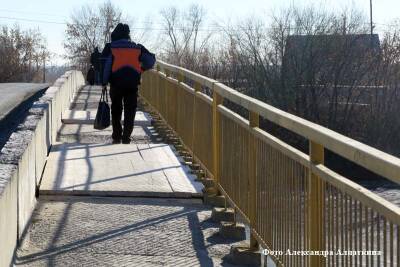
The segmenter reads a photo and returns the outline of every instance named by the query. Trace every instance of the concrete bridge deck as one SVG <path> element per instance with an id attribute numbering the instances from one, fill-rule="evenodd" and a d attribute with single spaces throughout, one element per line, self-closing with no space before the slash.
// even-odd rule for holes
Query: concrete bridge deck
<path id="1" fill-rule="evenodd" d="M 63 124 L 59 132 L 58 143 L 53 145 L 43 175 L 39 192 L 39 201 L 32 217 L 31 223 L 21 245 L 18 250 L 15 265 L 20 266 L 221 266 L 230 266 L 224 259 L 234 241 L 223 239 L 218 233 L 219 224 L 210 221 L 211 207 L 203 206 L 201 198 L 202 184 L 195 181 L 195 177 L 189 173 L 189 169 L 176 154 L 173 147 L 160 141 L 150 124 L 149 117 L 146 113 L 138 112 L 134 130 L 132 143 L 128 145 L 111 145 L 111 128 L 101 131 L 94 130 L 91 123 L 99 97 L 100 87 L 86 87 L 78 93 L 70 111 L 63 113 Z"/>

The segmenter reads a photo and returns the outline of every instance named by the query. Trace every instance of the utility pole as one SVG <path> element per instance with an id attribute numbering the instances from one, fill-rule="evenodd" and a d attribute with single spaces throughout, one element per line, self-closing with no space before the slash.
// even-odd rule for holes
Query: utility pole
<path id="1" fill-rule="evenodd" d="M 46 81 L 46 77 L 45 75 L 46 69 L 45 62 L 46 64 L 45 52 L 43 52 L 43 83 L 47 82 Z"/>
<path id="2" fill-rule="evenodd" d="M 370 0 L 370 31 L 371 35 L 370 37 L 371 41 L 370 39 L 371 43 L 371 48 L 373 48 L 373 20 L 372 5 L 372 0 Z"/>
<path id="3" fill-rule="evenodd" d="M 373 34 L 373 20 L 372 5 L 372 0 L 370 0 L 370 25 L 371 37 Z"/>

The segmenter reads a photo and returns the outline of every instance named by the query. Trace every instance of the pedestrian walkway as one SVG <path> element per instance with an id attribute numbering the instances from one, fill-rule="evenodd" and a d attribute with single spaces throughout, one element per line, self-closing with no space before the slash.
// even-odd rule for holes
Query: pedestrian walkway
<path id="1" fill-rule="evenodd" d="M 202 184 L 195 181 L 195 176 L 189 173 L 190 169 L 186 165 L 182 164 L 175 154 L 173 147 L 167 144 L 154 141 L 155 134 L 152 130 L 149 116 L 141 111 L 137 113 L 134 131 L 134 142 L 128 145 L 120 144 L 115 145 L 111 144 L 111 127 L 105 131 L 100 131 L 93 129 L 93 125 L 96 109 L 89 109 L 80 110 L 76 108 L 63 113 L 63 124 L 60 134 L 60 142 L 53 146 L 48 160 L 47 167 L 44 172 L 40 189 L 40 195 L 82 195 L 105 196 L 168 197 L 201 197 Z M 83 107 L 94 107 L 99 98 L 101 88 L 93 86 L 78 93 L 76 102 L 85 102 Z M 99 134 L 102 139 L 96 138 Z M 85 136 L 82 141 L 81 136 Z"/>
<path id="2" fill-rule="evenodd" d="M 223 239 L 218 233 L 218 224 L 211 222 L 209 218 L 211 214 L 210 210 L 198 201 L 183 199 L 125 198 L 69 197 L 47 200 L 42 196 L 33 217 L 30 229 L 17 255 L 16 266 L 23 266 L 183 266 L 232 266 L 224 262 L 224 258 L 229 252 L 231 242 Z"/>
<path id="3" fill-rule="evenodd" d="M 58 142 L 52 147 L 42 179 L 39 194 L 39 201 L 27 233 L 17 253 L 16 266 L 232 266 L 224 261 L 234 241 L 225 240 L 218 233 L 219 224 L 210 221 L 211 208 L 202 204 L 202 184 L 196 181 L 190 170 L 177 155 L 173 147 L 161 141 L 151 126 L 149 114 L 138 111 L 131 145 L 111 144 L 111 128 L 101 131 L 93 130 L 92 123 L 101 88 L 94 86 L 87 86 L 78 93 L 70 111 L 63 113 L 63 124 L 59 133 Z"/>

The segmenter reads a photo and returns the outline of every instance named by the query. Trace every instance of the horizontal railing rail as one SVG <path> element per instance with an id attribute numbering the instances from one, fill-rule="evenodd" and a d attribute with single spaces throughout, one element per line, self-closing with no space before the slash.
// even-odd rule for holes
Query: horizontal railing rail
<path id="1" fill-rule="evenodd" d="M 218 189 L 228 200 L 231 205 L 247 219 L 252 231 L 250 246 L 255 248 L 260 245 L 271 250 L 281 250 L 285 253 L 273 257 L 278 264 L 291 266 L 356 265 L 394 266 L 400 262 L 400 208 L 396 205 L 331 170 L 324 165 L 324 151 L 327 149 L 371 171 L 396 183 L 400 183 L 400 159 L 378 150 L 319 125 L 278 109 L 272 106 L 243 94 L 217 81 L 177 66 L 158 61 L 156 70 L 151 70 L 143 75 L 141 96 L 170 126 L 179 135 L 186 147 L 207 172 L 215 180 Z M 304 153 L 265 131 L 259 127 L 259 117 L 266 119 L 309 140 L 309 155 Z M 245 119 L 223 104 L 223 99 L 227 99 L 249 111 L 249 118 Z M 327 251 L 334 255 L 299 256 L 287 255 L 287 249 L 294 251 Z M 358 254 L 353 257 L 342 255 L 337 251 L 379 251 L 376 256 Z M 212 98 L 201 91 L 207 87 L 212 94 Z"/>

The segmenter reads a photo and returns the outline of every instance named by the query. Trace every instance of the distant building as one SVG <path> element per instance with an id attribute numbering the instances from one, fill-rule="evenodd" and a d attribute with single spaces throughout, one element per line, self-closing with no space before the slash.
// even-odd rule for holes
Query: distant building
<path id="1" fill-rule="evenodd" d="M 368 85 L 370 76 L 372 75 L 372 68 L 380 58 L 381 51 L 379 37 L 377 34 L 372 35 L 368 34 L 348 34 L 346 35 L 293 35 L 288 37 L 286 41 L 285 51 L 282 63 L 282 73 L 284 80 L 295 84 L 304 86 L 333 84 L 338 85 L 352 85 L 356 80 L 358 85 Z"/>

